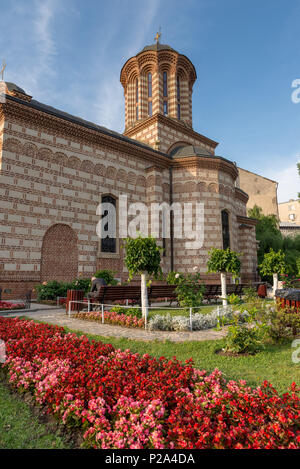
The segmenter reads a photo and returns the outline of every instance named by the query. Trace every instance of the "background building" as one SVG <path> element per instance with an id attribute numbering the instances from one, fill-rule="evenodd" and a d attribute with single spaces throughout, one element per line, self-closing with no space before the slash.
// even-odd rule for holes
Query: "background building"
<path id="1" fill-rule="evenodd" d="M 248 194 L 249 198 L 247 205 L 247 210 L 253 208 L 254 204 L 262 208 L 262 213 L 265 215 L 269 215 L 274 214 L 277 218 L 279 217 L 278 206 L 277 193 L 278 183 L 274 181 L 252 172 L 246 170 L 238 167 L 239 177 L 239 182 L 240 188 Z"/>

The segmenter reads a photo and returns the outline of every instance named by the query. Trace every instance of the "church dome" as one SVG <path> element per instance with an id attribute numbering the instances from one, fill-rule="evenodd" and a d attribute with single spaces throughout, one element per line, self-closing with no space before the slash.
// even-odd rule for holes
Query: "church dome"
<path id="1" fill-rule="evenodd" d="M 194 145 L 189 145 L 185 146 L 180 146 L 175 148 L 170 154 L 171 157 L 176 158 L 181 158 L 197 156 L 202 157 L 210 157 L 214 156 L 214 153 L 200 146 Z"/>
<path id="2" fill-rule="evenodd" d="M 177 51 L 170 46 L 166 44 L 155 43 L 155 44 L 145 46 L 138 54 L 142 53 L 146 51 L 158 51 L 167 50 L 177 52 Z"/>

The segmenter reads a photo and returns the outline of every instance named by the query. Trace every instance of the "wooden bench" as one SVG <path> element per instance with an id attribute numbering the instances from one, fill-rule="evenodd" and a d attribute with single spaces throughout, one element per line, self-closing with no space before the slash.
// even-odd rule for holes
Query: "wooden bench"
<path id="1" fill-rule="evenodd" d="M 150 285 L 152 286 L 148 288 L 148 297 L 149 305 L 151 305 L 152 300 L 154 299 L 163 298 L 167 298 L 170 302 L 170 306 L 173 301 L 177 301 L 177 295 L 175 291 L 177 286 L 175 285 Z"/>
<path id="2" fill-rule="evenodd" d="M 90 300 L 92 303 L 109 304 L 113 303 L 117 301 L 130 300 L 138 304 L 141 304 L 141 288 L 138 284 L 137 286 L 101 286 L 97 296 Z M 170 305 L 173 301 L 177 301 L 176 289 L 177 285 L 151 285 L 148 289 L 148 300 L 151 305 L 152 300 L 160 298 L 168 298 L 170 301 Z M 206 284 L 203 298 L 210 300 L 219 298 L 221 295 L 221 285 L 217 284 Z M 227 295 L 234 294 L 241 296 L 243 292 L 243 289 L 249 287 L 249 285 L 243 284 L 227 284 Z"/>
<path id="3" fill-rule="evenodd" d="M 93 303 L 108 304 L 113 303 L 116 301 L 128 300 L 132 300 L 139 304 L 141 303 L 141 290 L 140 286 L 102 286 L 98 292 L 98 295 L 91 299 L 92 304 Z"/>

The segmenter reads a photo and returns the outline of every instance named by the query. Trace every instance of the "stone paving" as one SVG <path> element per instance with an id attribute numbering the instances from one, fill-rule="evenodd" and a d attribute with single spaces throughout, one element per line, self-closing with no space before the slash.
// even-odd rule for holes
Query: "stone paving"
<path id="1" fill-rule="evenodd" d="M 226 328 L 218 331 L 212 329 L 200 331 L 186 332 L 154 331 L 147 331 L 143 329 L 126 328 L 92 321 L 86 321 L 70 317 L 66 314 L 65 310 L 43 305 L 33 305 L 32 309 L 27 311 L 22 311 L 7 313 L 2 312 L 1 315 L 8 317 L 25 316 L 52 324 L 61 326 L 65 326 L 71 329 L 86 333 L 108 337 L 114 337 L 118 338 L 122 337 L 135 340 L 144 341 L 170 341 L 175 342 L 212 340 L 221 339 L 226 333 Z"/>

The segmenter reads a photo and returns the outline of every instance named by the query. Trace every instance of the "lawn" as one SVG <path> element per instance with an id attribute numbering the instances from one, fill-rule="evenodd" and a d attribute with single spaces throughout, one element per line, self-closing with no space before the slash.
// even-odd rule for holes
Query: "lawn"
<path id="1" fill-rule="evenodd" d="M 15 395 L 11 394 L 6 385 L 0 382 L 0 449 L 58 449 L 67 448 L 68 446 L 61 437 L 52 433 L 45 425 L 40 423 L 37 417 L 33 415 L 32 411 L 28 405 L 22 399 Z"/>

